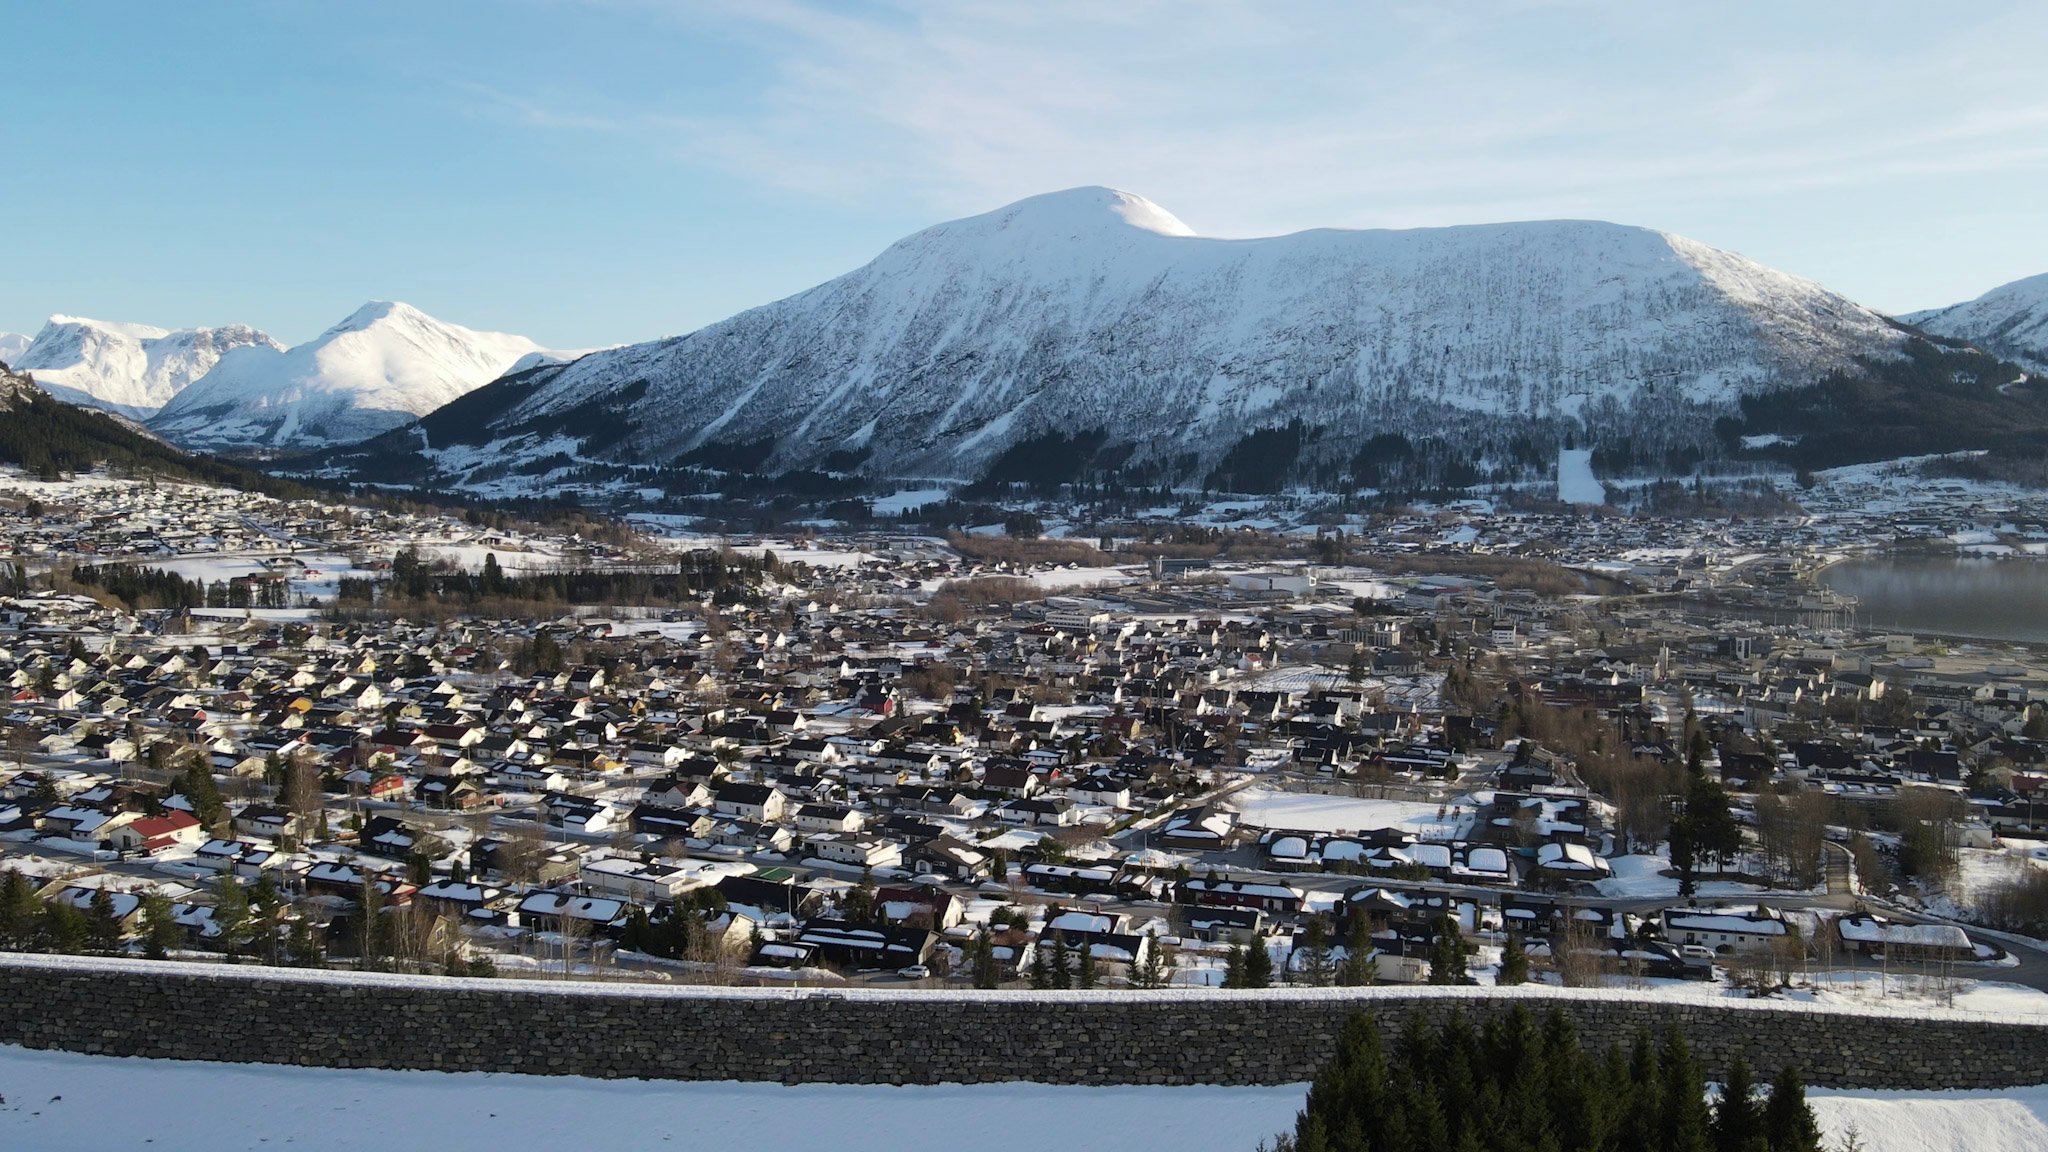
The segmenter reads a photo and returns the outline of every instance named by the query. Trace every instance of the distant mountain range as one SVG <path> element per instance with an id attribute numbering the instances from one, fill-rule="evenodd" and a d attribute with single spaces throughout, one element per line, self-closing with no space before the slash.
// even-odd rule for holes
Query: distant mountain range
<path id="1" fill-rule="evenodd" d="M 146 417 L 213 368 L 225 354 L 239 348 L 255 347 L 275 350 L 279 347 L 268 335 L 247 326 L 169 330 L 138 324 L 117 323 L 60 315 L 51 317 L 33 340 L 12 359 L 0 357 L 17 370 L 29 372 L 51 394 L 69 402 L 107 409 L 137 418 Z"/>
<path id="2" fill-rule="evenodd" d="M 95 336 L 101 345 L 246 332 L 148 413 L 150 429 L 180 444 L 218 450 L 330 448 L 316 463 L 327 475 L 536 495 L 570 484 L 631 488 L 679 470 L 1045 484 L 1093 477 L 1263 493 L 1284 487 L 1432 489 L 1543 472 L 1564 446 L 1590 450 L 1599 474 L 1674 475 L 1745 457 L 1816 467 L 1891 455 L 2048 442 L 2048 407 L 2019 369 L 2048 370 L 2048 276 L 2005 286 L 1974 302 L 1907 317 L 1938 341 L 1791 274 L 1668 233 L 1593 221 L 1552 221 L 1397 231 L 1316 230 L 1263 239 L 1203 239 L 1158 205 L 1112 188 L 1081 188 L 1040 196 L 911 235 L 848 275 L 683 336 L 580 355 L 549 353 L 522 338 L 448 326 L 401 304 L 371 304 L 310 343 L 286 350 L 251 329 Z M 64 363 L 149 363 L 149 348 L 73 356 Z M 35 374 L 52 391 L 115 375 L 74 370 L 69 377 Z M 94 398 L 112 406 L 159 393 L 105 385 Z M 43 357 L 48 328 L 22 356 Z"/>
<path id="3" fill-rule="evenodd" d="M 372 302 L 309 342 L 291 348 L 249 347 L 224 356 L 210 371 L 173 397 L 147 421 L 150 429 L 179 444 L 213 450 L 300 448 L 360 441 L 437 409 L 522 363 L 533 364 L 551 360 L 537 344 L 521 336 L 471 330 L 435 319 L 404 303 Z"/>
<path id="4" fill-rule="evenodd" d="M 60 399 L 144 420 L 156 433 L 185 446 L 213 451 L 286 450 L 358 441 L 413 420 L 513 369 L 560 362 L 575 353 L 551 353 L 525 337 L 469 329 L 437 320 L 403 303 L 371 302 L 313 340 L 288 349 L 260 331 L 242 326 L 177 330 L 55 315 L 12 359 L 1 357 Z"/>

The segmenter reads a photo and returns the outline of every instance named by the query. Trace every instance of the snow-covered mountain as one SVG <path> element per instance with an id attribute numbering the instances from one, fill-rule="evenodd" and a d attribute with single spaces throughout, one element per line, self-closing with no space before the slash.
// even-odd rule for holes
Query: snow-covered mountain
<path id="1" fill-rule="evenodd" d="M 151 429 L 182 446 L 205 449 L 294 448 L 349 442 L 370 437 L 431 411 L 498 377 L 525 357 L 546 352 L 532 341 L 517 335 L 475 331 L 435 319 L 404 303 L 371 302 L 313 340 L 287 349 L 271 346 L 240 349 L 226 356 L 149 420 Z"/>
<path id="2" fill-rule="evenodd" d="M 2008 283 L 1970 301 L 1943 308 L 1910 314 L 1900 318 L 1934 335 L 1963 340 L 2036 372 L 2048 372 L 2048 273 Z"/>
<path id="3" fill-rule="evenodd" d="M 12 367 L 31 343 L 33 338 L 22 334 L 0 332 L 0 362 Z"/>
<path id="4" fill-rule="evenodd" d="M 1803 384 L 1857 356 L 1889 356 L 1906 337 L 1884 318 L 1807 281 L 1680 237 L 1606 222 L 1556 221 L 1396 231 L 1316 230 L 1265 239 L 1203 239 L 1162 208 L 1128 192 L 1080 187 L 912 234 L 853 273 L 682 337 L 600 352 L 503 380 L 422 424 L 441 482 L 565 454 L 585 460 L 666 464 L 678 459 L 733 460 L 761 470 L 858 463 L 870 475 L 971 477 L 1034 436 L 1094 432 L 1131 462 L 1198 479 L 1249 432 L 1300 421 L 1327 455 L 1381 431 L 1454 438 L 1483 452 L 1508 452 L 1520 437 L 1551 460 L 1563 435 L 1631 437 L 1656 447 L 1699 442 L 1742 393 Z"/>
<path id="5" fill-rule="evenodd" d="M 214 367 L 223 356 L 239 348 L 276 350 L 279 346 L 266 334 L 243 325 L 175 330 L 58 315 L 52 316 L 17 358 L 0 357 L 18 370 L 30 372 L 37 383 L 59 399 L 139 418 L 148 416 Z"/>

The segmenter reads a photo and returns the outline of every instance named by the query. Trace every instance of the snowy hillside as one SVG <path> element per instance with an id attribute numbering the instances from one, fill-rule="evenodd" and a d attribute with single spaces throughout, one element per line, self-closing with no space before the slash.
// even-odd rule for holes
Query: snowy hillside
<path id="1" fill-rule="evenodd" d="M 1980 348 L 2013 361 L 2033 371 L 2048 372 L 2048 273 L 2005 284 L 1971 301 L 1901 317 L 1932 334 L 1968 341 Z"/>
<path id="2" fill-rule="evenodd" d="M 237 349 L 276 350 L 279 346 L 266 334 L 242 325 L 172 331 L 144 325 L 119 323 L 53 315 L 18 358 L 0 357 L 18 369 L 31 372 L 38 383 L 56 397 L 74 403 L 107 409 L 138 418 L 150 415 L 214 367 L 223 356 Z"/>
<path id="3" fill-rule="evenodd" d="M 12 366 L 17 363 L 21 355 L 32 342 L 32 337 L 14 333 L 0 333 L 0 362 Z"/>
<path id="4" fill-rule="evenodd" d="M 313 340 L 286 350 L 275 346 L 245 348 L 220 359 L 213 369 L 170 402 L 149 422 L 152 430 L 181 445 L 200 449 L 289 448 L 348 442 L 372 436 L 441 406 L 494 379 L 524 357 L 544 351 L 526 337 L 473 330 L 439 321 L 403 303 L 371 302 Z"/>
<path id="5" fill-rule="evenodd" d="M 1857 355 L 1885 355 L 1904 339 L 1885 319 L 1811 283 L 1676 236 L 1600 222 L 1558 221 L 1399 231 L 1318 230 L 1250 241 L 1200 238 L 1165 210 L 1129 193 L 1087 187 L 1030 198 L 991 213 L 936 226 L 893 245 L 863 269 L 683 337 L 602 352 L 495 387 L 463 405 L 463 420 L 488 422 L 488 431 L 429 427 L 436 444 L 459 448 L 439 461 L 446 476 L 468 460 L 557 453 L 563 431 L 581 440 L 583 458 L 659 463 L 741 444 L 762 468 L 790 468 L 859 459 L 869 474 L 971 478 L 1021 439 L 1098 430 L 1138 461 L 1214 461 L 1247 432 L 1299 420 L 1334 444 L 1384 430 L 1458 436 L 1462 444 L 1543 433 L 1557 421 L 1614 429 L 1615 434 L 1697 438 L 1739 393 L 1804 383 Z"/>

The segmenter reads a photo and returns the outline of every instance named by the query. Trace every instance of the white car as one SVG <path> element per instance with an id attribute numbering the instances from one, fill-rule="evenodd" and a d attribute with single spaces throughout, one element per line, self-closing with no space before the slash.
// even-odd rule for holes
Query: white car
<path id="1" fill-rule="evenodd" d="M 897 975 L 903 979 L 912 980 L 921 980 L 931 977 L 931 972 L 928 966 L 920 964 L 906 967 L 898 970 Z"/>

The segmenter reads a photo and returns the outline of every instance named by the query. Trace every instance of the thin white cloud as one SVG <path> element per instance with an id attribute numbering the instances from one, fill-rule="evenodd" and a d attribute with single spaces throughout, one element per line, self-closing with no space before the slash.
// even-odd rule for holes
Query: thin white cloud
<path id="1" fill-rule="evenodd" d="M 916 196 L 940 212 L 967 211 L 1067 183 L 1118 182 L 1231 232 L 1311 222 L 1404 223 L 1480 206 L 1697 197 L 1843 185 L 1905 173 L 1977 172 L 2041 163 L 2038 139 L 2048 102 L 2023 62 L 1982 48 L 2042 31 L 2048 21 L 2023 8 L 1922 41 L 1845 34 L 1813 49 L 1773 41 L 1801 30 L 1757 7 L 1679 15 L 1655 6 L 1608 4 L 1407 5 L 1090 3 L 903 0 L 867 10 L 800 0 L 730 0 L 669 10 L 696 30 L 713 29 L 767 58 L 774 81 L 727 117 L 640 116 L 639 129 L 671 136 L 668 145 L 766 183 L 836 196 Z M 1303 216 L 1349 203 L 1339 220 Z M 554 111 L 545 115 L 571 123 L 583 113 Z"/>
<path id="2" fill-rule="evenodd" d="M 2048 165 L 2048 94 L 2019 45 L 2048 42 L 2048 6 L 2023 3 L 1946 13 L 1904 3 L 1674 6 L 1594 0 L 1389 4 L 1135 0 L 897 0 L 858 6 L 820 0 L 595 0 L 644 21 L 654 34 L 717 38 L 756 64 L 762 80 L 717 106 L 678 106 L 584 76 L 581 87 L 513 101 L 494 93 L 495 112 L 541 127 L 625 133 L 647 148 L 784 190 L 938 217 L 988 209 L 1033 192 L 1086 183 L 1111 183 L 1158 199 L 1201 232 L 1245 236 L 1312 226 L 1408 226 L 1570 214 L 1668 227 L 1679 210 L 1863 191 L 1887 182 L 2034 173 Z"/>

